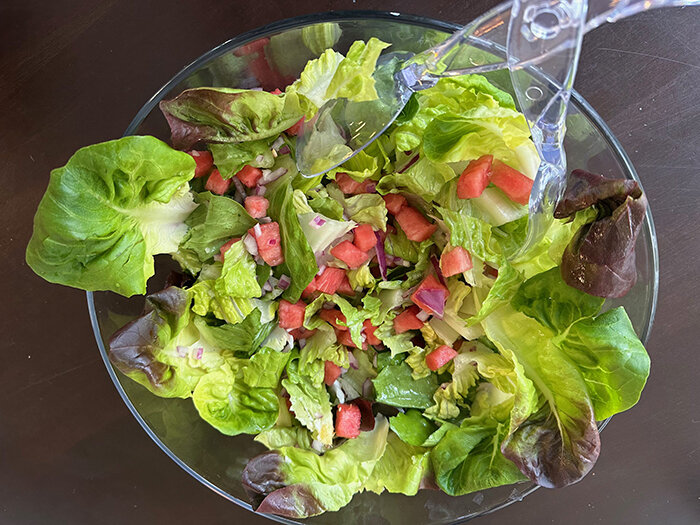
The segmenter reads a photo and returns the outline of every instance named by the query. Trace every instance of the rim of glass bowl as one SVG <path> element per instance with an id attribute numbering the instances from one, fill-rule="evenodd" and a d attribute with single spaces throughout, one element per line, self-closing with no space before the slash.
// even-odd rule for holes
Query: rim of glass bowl
<path id="1" fill-rule="evenodd" d="M 385 11 L 357 10 L 359 11 L 334 11 L 300 16 L 277 21 L 236 36 L 205 53 L 186 66 L 161 87 L 140 109 L 125 131 L 124 136 L 131 135 L 165 95 L 174 87 L 207 62 L 233 48 L 238 47 L 269 33 L 282 31 L 300 26 L 318 23 L 357 20 L 383 20 L 400 22 L 453 33 L 461 27 L 457 24 L 426 17 Z M 143 419 L 122 387 L 109 360 L 106 348 L 102 339 L 95 306 L 93 292 L 86 292 L 90 321 L 99 350 L 109 375 L 126 406 L 147 434 L 170 459 L 203 485 L 230 501 L 248 510 L 253 511 L 250 504 L 227 493 L 192 469 L 166 446 Z M 572 91 L 572 98 L 583 112 L 598 126 L 604 138 L 618 157 L 624 169 L 641 185 L 639 178 L 628 156 L 605 122 L 578 92 Z M 653 268 L 652 284 L 653 288 L 652 298 L 648 321 L 642 332 L 642 342 L 647 342 L 654 320 L 658 295 L 659 263 L 655 229 L 651 211 L 647 209 L 644 226 L 652 241 L 651 245 Z M 540 487 L 534 486 L 515 499 L 506 501 L 495 507 L 479 514 L 465 517 L 458 522 L 494 512 L 524 498 Z M 279 523 L 294 524 L 300 523 L 280 516 L 265 515 Z M 611 417 L 599 424 L 601 431 L 607 425 Z"/>

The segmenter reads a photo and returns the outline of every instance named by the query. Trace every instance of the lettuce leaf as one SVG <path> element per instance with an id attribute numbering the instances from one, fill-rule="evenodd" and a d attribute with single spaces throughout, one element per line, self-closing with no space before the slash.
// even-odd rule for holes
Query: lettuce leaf
<path id="1" fill-rule="evenodd" d="M 349 503 L 355 493 L 360 491 L 369 479 L 377 463 L 385 452 L 389 426 L 385 418 L 379 414 L 373 431 L 362 432 L 358 438 L 349 440 L 320 456 L 314 452 L 293 447 L 287 447 L 265 453 L 250 460 L 243 473 L 243 484 L 257 512 L 271 513 L 290 518 L 304 518 L 339 509 Z"/>
<path id="2" fill-rule="evenodd" d="M 296 212 L 293 200 L 293 192 L 288 174 L 269 185 L 266 195 L 270 203 L 269 210 L 270 217 L 279 223 L 284 257 L 284 262 L 281 266 L 282 273 L 291 277 L 291 285 L 283 292 L 283 298 L 291 302 L 297 302 L 302 292 L 318 272 L 318 267 L 314 253 L 305 235 Z"/>
<path id="3" fill-rule="evenodd" d="M 385 203 L 381 196 L 377 194 L 361 194 L 349 198 L 345 200 L 345 210 L 349 218 L 358 223 L 364 223 L 372 225 L 375 229 L 385 231 L 387 220 L 387 211 Z"/>
<path id="4" fill-rule="evenodd" d="M 219 253 L 221 246 L 232 238 L 244 235 L 256 222 L 239 203 L 230 198 L 223 196 L 214 195 L 209 192 L 195 194 L 195 201 L 198 205 L 185 221 L 189 229 L 180 243 L 176 258 L 180 258 L 187 253 L 192 255 L 185 260 L 195 260 L 199 263 L 193 268 L 187 268 L 194 272 L 201 270 L 202 264 L 212 261 L 214 255 Z"/>
<path id="5" fill-rule="evenodd" d="M 391 192 L 395 190 L 402 190 L 419 195 L 426 200 L 432 200 L 437 196 L 445 184 L 451 180 L 457 177 L 458 174 L 447 164 L 443 163 L 436 163 L 425 157 L 421 157 L 420 159 L 403 173 L 396 173 L 384 176 L 379 182 L 376 190 L 383 194 Z"/>
<path id="6" fill-rule="evenodd" d="M 232 177 L 246 165 L 248 165 L 259 168 L 269 168 L 273 167 L 275 158 L 272 154 L 270 145 L 271 139 L 262 139 L 260 140 L 238 143 L 210 144 L 209 147 L 214 159 L 214 163 L 221 174 L 223 179 L 228 179 Z"/>
<path id="7" fill-rule="evenodd" d="M 427 449 L 405 443 L 395 433 L 388 433 L 386 448 L 382 456 L 375 466 L 369 478 L 365 483 L 364 489 L 380 494 L 385 490 L 391 493 L 399 493 L 411 496 L 416 494 L 423 484 L 424 480 L 430 473 L 430 453 Z"/>
<path id="8" fill-rule="evenodd" d="M 432 396 L 438 386 L 435 374 L 418 380 L 413 379 L 411 375 L 411 368 L 405 362 L 397 365 L 391 365 L 384 367 L 373 381 L 376 393 L 376 401 L 396 407 L 425 409 L 432 405 Z"/>
<path id="9" fill-rule="evenodd" d="M 171 128 L 171 142 L 177 149 L 188 149 L 200 142 L 211 143 L 232 143 L 254 141 L 278 136 L 281 132 L 295 124 L 303 115 L 298 96 L 292 91 L 279 95 L 261 91 L 227 88 L 204 87 L 185 90 L 173 99 L 161 101 L 159 105 Z"/>
<path id="10" fill-rule="evenodd" d="M 241 369 L 235 366 L 231 368 L 228 363 L 219 369 L 204 375 L 197 384 L 192 395 L 194 404 L 200 416 L 215 428 L 225 435 L 254 434 L 273 426 L 278 416 L 278 396 L 272 388 L 260 388 L 250 386 L 246 383 Z"/>
<path id="11" fill-rule="evenodd" d="M 187 231 L 185 220 L 196 206 L 186 184 L 194 175 L 194 161 L 189 155 L 176 151 L 154 137 L 131 136 L 82 148 L 71 157 L 65 166 L 52 171 L 48 188 L 40 203 L 34 219 L 34 230 L 26 251 L 26 263 L 40 276 L 51 282 L 88 290 L 109 290 L 127 296 L 146 293 L 146 282 L 154 272 L 153 254 L 174 253 Z"/>

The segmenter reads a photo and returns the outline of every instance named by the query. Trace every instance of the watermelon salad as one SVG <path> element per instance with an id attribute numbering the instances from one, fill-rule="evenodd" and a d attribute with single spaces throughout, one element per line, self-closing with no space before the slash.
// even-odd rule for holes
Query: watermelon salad
<path id="1" fill-rule="evenodd" d="M 181 267 L 165 284 L 152 278 L 143 314 L 111 335 L 110 360 L 122 373 L 160 397 L 190 399 L 202 419 L 224 435 L 248 434 L 260 444 L 262 454 L 249 460 L 241 478 L 255 509 L 297 519 L 342 508 L 359 492 L 416 494 L 420 490 L 439 490 L 455 496 L 528 479 L 544 487 L 561 487 L 577 482 L 594 466 L 600 447 L 597 423 L 636 404 L 649 374 L 649 358 L 623 308 L 606 308 L 605 297 L 622 297 L 635 283 L 634 243 L 644 219 L 646 201 L 637 183 L 574 170 L 542 240 L 526 249 L 527 207 L 539 161 L 526 121 L 509 95 L 478 75 L 442 79 L 433 87 L 417 93 L 388 131 L 343 165 L 310 179 L 295 169 L 296 136 L 326 101 L 340 97 L 380 105 L 374 86 L 399 66 L 390 62 L 377 69 L 377 57 L 388 45 L 375 39 L 355 42 L 345 56 L 329 48 L 308 63 L 298 79 L 284 82 L 265 70 L 264 42 L 248 50 L 258 71 L 281 89 L 194 88 L 160 104 L 171 130 L 170 144 L 149 136 L 131 136 L 79 149 L 52 177 L 37 212 L 26 261 L 42 278 L 86 290 L 108 290 L 125 296 L 146 295 L 146 283 L 154 274 L 154 254 L 169 254 Z M 323 163 L 324 144 L 318 144 L 319 162 Z"/>

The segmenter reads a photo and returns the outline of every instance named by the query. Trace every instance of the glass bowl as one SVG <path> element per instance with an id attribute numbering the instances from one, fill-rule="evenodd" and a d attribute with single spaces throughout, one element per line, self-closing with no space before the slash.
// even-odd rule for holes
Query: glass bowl
<path id="1" fill-rule="evenodd" d="M 318 24 L 327 24 L 325 33 L 337 51 L 345 52 L 354 40 L 375 36 L 392 44 L 392 51 L 419 52 L 442 40 L 459 26 L 436 20 L 394 13 L 353 11 L 328 13 L 284 20 L 234 38 L 205 54 L 177 74 L 142 107 L 124 134 L 150 134 L 168 140 L 169 129 L 157 106 L 162 99 L 172 98 L 186 88 L 208 86 L 281 88 L 298 76 L 308 60 L 320 54 L 328 42 L 313 36 L 318 33 L 303 29 Z M 107 344 L 114 331 L 141 313 L 143 297 L 125 298 L 109 292 L 87 293 L 89 311 L 98 346 L 108 372 L 125 403 L 146 432 L 171 459 L 197 480 L 229 500 L 247 509 L 251 509 L 240 481 L 243 468 L 249 459 L 266 450 L 249 436 L 226 437 L 199 418 L 191 400 L 158 398 L 117 371 L 108 360 Z M 443 524 L 460 522 L 501 508 L 526 496 L 537 488 L 533 483 L 524 483 L 490 489 L 458 497 L 451 497 L 435 490 L 421 490 L 416 496 L 364 493 L 355 496 L 351 503 L 340 511 L 304 520 L 316 524 L 342 523 L 349 525 L 365 523 L 404 524 Z M 604 122 L 580 95 L 573 92 L 566 143 L 569 166 L 617 177 L 639 180 L 627 156 Z M 655 310 L 658 285 L 658 261 L 656 239 L 651 215 L 648 211 L 637 246 L 638 282 L 624 299 L 606 303 L 610 307 L 624 305 L 640 338 L 645 341 L 649 334 Z M 269 39 L 265 51 L 271 71 L 257 79 L 255 65 L 246 62 L 244 45 Z M 167 256 L 156 258 L 156 274 L 149 282 L 149 292 L 161 289 L 173 264 Z M 503 53 L 502 48 L 486 45 L 463 58 L 472 62 Z M 513 93 L 508 72 L 501 71 L 487 75 L 494 84 Z M 531 70 L 523 74 L 534 75 L 544 91 L 549 85 L 542 72 Z M 296 523 L 284 518 L 269 516 L 282 523 Z"/>

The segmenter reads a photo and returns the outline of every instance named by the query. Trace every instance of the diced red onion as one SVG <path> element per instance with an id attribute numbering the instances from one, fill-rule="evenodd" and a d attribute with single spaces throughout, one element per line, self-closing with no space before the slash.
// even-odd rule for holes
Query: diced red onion
<path id="1" fill-rule="evenodd" d="M 416 314 L 416 317 L 423 322 L 427 321 L 430 315 L 429 313 L 423 310 L 420 310 L 418 314 Z"/>
<path id="2" fill-rule="evenodd" d="M 310 221 L 309 225 L 314 228 L 318 229 L 323 226 L 326 222 L 327 221 L 320 216 L 321 215 L 317 215 Z"/>
<path id="3" fill-rule="evenodd" d="M 302 349 L 306 346 L 307 340 L 303 338 L 302 338 L 297 341 L 297 342 L 300 349 Z"/>
<path id="4" fill-rule="evenodd" d="M 324 447 L 323 443 L 318 440 L 315 440 L 314 438 L 311 445 L 314 450 L 318 452 L 323 452 L 324 448 Z"/>
<path id="5" fill-rule="evenodd" d="M 267 224 L 272 222 L 272 220 L 270 217 L 266 216 L 258 219 L 260 223 L 262 223 Z"/>
<path id="6" fill-rule="evenodd" d="M 270 149 L 277 150 L 284 144 L 284 140 L 282 136 L 279 136 L 272 144 Z"/>
<path id="7" fill-rule="evenodd" d="M 282 289 L 282 290 L 286 290 L 289 286 L 291 284 L 291 280 L 289 276 L 285 275 L 281 275 L 278 282 L 278 287 Z"/>
<path id="8" fill-rule="evenodd" d="M 355 370 L 359 369 L 359 364 L 357 360 L 357 359 L 352 352 L 348 352 L 349 366 Z"/>
<path id="9" fill-rule="evenodd" d="M 236 189 L 237 194 L 239 194 L 243 199 L 246 195 L 246 191 L 242 183 L 236 176 L 232 177 L 233 183 Z"/>
<path id="10" fill-rule="evenodd" d="M 261 87 L 254 87 L 249 89 L 252 91 L 263 91 L 263 88 Z"/>
<path id="11" fill-rule="evenodd" d="M 204 351 L 205 350 L 201 347 L 196 350 L 194 358 L 198 360 L 201 360 Z"/>
<path id="12" fill-rule="evenodd" d="M 333 303 L 329 301 L 325 301 L 322 307 L 324 309 L 334 309 L 336 305 Z"/>
<path id="13" fill-rule="evenodd" d="M 247 252 L 254 257 L 258 255 L 258 248 L 256 239 L 250 234 L 246 234 L 242 240 Z M 259 224 L 256 224 L 255 228 L 259 228 Z"/>
<path id="14" fill-rule="evenodd" d="M 263 174 L 259 181 L 260 184 L 267 184 L 276 180 L 288 172 L 286 168 L 279 168 L 273 171 L 263 170 Z"/>
<path id="15" fill-rule="evenodd" d="M 265 292 L 269 292 L 272 291 L 273 288 L 269 281 L 265 282 L 261 289 Z"/>
<path id="16" fill-rule="evenodd" d="M 255 158 L 255 159 L 258 164 L 260 164 L 264 159 L 264 155 L 260 154 Z"/>
<path id="17" fill-rule="evenodd" d="M 218 262 L 222 262 L 222 258 L 220 254 L 217 254 L 213 256 L 214 261 Z"/>
<path id="18" fill-rule="evenodd" d="M 439 264 L 438 258 L 433 255 L 430 258 L 431 263 L 437 275 L 439 280 L 443 286 L 447 286 L 446 282 Z"/>
<path id="19" fill-rule="evenodd" d="M 254 193 L 258 196 L 264 196 L 266 192 L 266 186 L 259 185 L 257 186 L 256 187 Z"/>
<path id="20" fill-rule="evenodd" d="M 416 162 L 417 162 L 419 158 L 419 154 L 417 154 L 409 160 L 408 163 L 399 170 L 398 171 L 399 174 L 403 173 L 408 169 Z"/>
<path id="21" fill-rule="evenodd" d="M 321 276 L 325 271 L 327 267 L 325 265 L 321 265 L 319 268 L 317 275 L 317 276 Z"/>
<path id="22" fill-rule="evenodd" d="M 376 189 L 377 184 L 375 182 L 371 181 L 365 183 L 365 187 L 364 188 L 367 193 L 374 193 Z"/>
<path id="23" fill-rule="evenodd" d="M 373 366 L 376 370 L 377 366 L 377 355 L 379 355 L 375 352 L 373 359 Z"/>
<path id="24" fill-rule="evenodd" d="M 446 300 L 446 294 L 444 290 L 440 289 L 421 289 L 416 292 L 416 298 L 433 311 L 438 318 L 442 318 Z"/>
<path id="25" fill-rule="evenodd" d="M 291 151 L 288 145 L 283 145 L 278 151 L 279 154 L 282 155 L 291 153 Z"/>
<path id="26" fill-rule="evenodd" d="M 179 344 L 176 348 L 178 356 L 181 357 L 186 357 L 187 353 L 187 348 L 182 346 L 179 346 Z"/>
<path id="27" fill-rule="evenodd" d="M 376 245 L 376 249 L 377 259 L 381 275 L 383 280 L 386 281 L 387 279 L 387 259 L 386 254 L 384 248 L 384 243 L 381 236 L 378 232 L 374 232 L 377 240 Z"/>
<path id="28" fill-rule="evenodd" d="M 397 265 L 408 267 L 411 266 L 411 263 L 399 257 L 394 257 L 394 263 Z"/>

